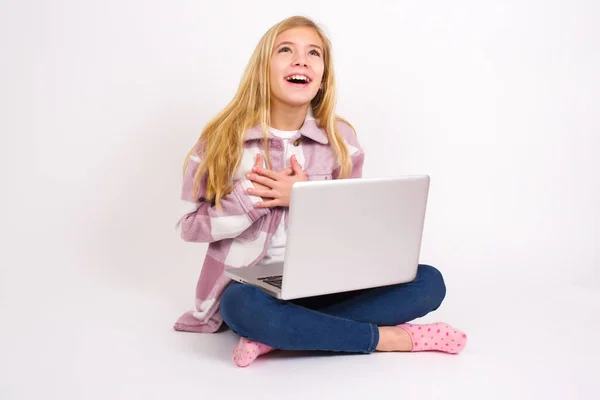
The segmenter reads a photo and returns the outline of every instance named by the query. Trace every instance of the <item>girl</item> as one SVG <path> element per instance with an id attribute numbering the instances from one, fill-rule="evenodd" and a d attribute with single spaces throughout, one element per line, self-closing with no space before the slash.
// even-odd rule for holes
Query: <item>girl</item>
<path id="1" fill-rule="evenodd" d="M 438 351 L 458 354 L 466 345 L 466 335 L 445 323 L 422 325 L 406 323 L 438 309 L 445 296 L 445 285 L 440 271 L 430 266 L 420 264 L 416 280 L 405 284 L 289 301 L 276 300 L 253 287 L 233 282 L 222 274 L 226 267 L 243 267 L 282 261 L 285 250 L 290 193 L 293 183 L 308 180 L 360 178 L 365 155 L 352 127 L 334 113 L 336 93 L 330 42 L 318 26 L 306 17 L 291 17 L 275 25 L 262 37 L 251 58 L 234 99 L 206 127 L 185 160 L 182 197 L 189 207 L 180 221 L 181 235 L 184 241 L 210 243 L 196 288 L 196 311 L 185 313 L 175 324 L 175 330 L 214 333 L 225 323 L 242 338 L 234 354 L 234 362 L 239 366 L 247 366 L 257 357 L 274 349 L 293 350 L 316 350 L 355 353 L 370 353 L 374 351 Z"/>

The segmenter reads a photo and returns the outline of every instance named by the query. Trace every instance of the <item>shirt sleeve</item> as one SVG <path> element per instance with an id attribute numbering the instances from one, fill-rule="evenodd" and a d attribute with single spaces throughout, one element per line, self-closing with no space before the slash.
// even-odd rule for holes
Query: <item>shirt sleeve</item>
<path id="1" fill-rule="evenodd" d="M 270 212 L 270 208 L 258 208 L 254 205 L 262 199 L 259 197 L 250 195 L 245 192 L 247 188 L 253 187 L 252 182 L 245 178 L 236 181 L 233 186 L 233 191 L 221 198 L 221 210 L 217 209 L 216 205 L 204 200 L 206 176 L 198 188 L 198 193 L 194 197 L 194 176 L 200 164 L 200 157 L 192 155 L 189 161 L 184 174 L 181 196 L 183 207 L 182 215 L 178 223 L 181 237 L 184 241 L 209 243 L 229 238 L 235 238 L 247 229 L 259 219 Z"/>

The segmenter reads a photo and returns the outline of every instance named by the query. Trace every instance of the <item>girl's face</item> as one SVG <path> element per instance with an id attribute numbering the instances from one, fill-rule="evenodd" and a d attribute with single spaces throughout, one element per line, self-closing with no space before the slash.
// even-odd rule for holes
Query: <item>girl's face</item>
<path id="1" fill-rule="evenodd" d="M 276 38 L 270 62 L 270 79 L 272 100 L 287 106 L 305 106 L 315 97 L 320 87 L 324 73 L 323 46 L 322 40 L 314 29 L 307 27 L 299 27 L 290 29 L 279 34 Z"/>

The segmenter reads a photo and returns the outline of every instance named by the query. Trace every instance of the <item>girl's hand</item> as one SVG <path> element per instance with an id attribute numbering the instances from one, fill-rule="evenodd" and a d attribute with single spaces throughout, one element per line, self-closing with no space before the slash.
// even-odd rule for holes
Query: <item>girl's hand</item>
<path id="1" fill-rule="evenodd" d="M 257 154 L 253 168 L 245 177 L 249 178 L 251 174 L 255 169 L 259 168 L 263 165 L 262 156 L 259 154 Z M 260 191 L 269 190 L 270 188 L 254 181 L 252 183 L 254 187 L 255 190 Z M 268 198 L 262 197 L 263 202 L 266 202 L 274 199 Z M 256 194 L 254 195 L 261 196 L 251 191 L 253 189 L 249 189 L 248 188 L 247 193 L 252 194 Z"/>
<path id="2" fill-rule="evenodd" d="M 255 189 L 248 189 L 248 193 L 255 196 L 260 196 L 264 201 L 255 205 L 260 208 L 271 208 L 279 206 L 285 207 L 289 207 L 290 203 L 291 190 L 294 183 L 308 180 L 308 174 L 303 171 L 294 154 L 290 160 L 292 167 L 280 172 L 276 172 L 260 167 L 262 164 L 260 155 L 258 155 L 256 163 L 251 173 L 247 173 L 247 178 L 252 181 Z"/>

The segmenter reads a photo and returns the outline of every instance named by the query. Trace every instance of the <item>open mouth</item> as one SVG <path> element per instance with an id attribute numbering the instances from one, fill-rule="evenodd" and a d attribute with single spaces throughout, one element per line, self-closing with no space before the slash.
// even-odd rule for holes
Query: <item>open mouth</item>
<path id="1" fill-rule="evenodd" d="M 308 76 L 295 74 L 296 75 L 291 75 L 285 78 L 286 81 L 293 84 L 302 86 L 308 84 L 312 81 L 307 77 Z"/>

